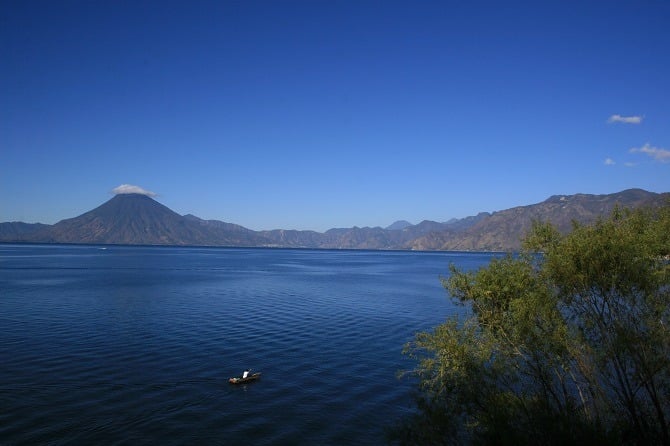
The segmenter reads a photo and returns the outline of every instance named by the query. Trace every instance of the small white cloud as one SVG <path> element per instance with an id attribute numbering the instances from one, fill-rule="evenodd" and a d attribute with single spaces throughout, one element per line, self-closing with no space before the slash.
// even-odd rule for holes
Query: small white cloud
<path id="1" fill-rule="evenodd" d="M 647 155 L 653 159 L 662 163 L 670 162 L 670 150 L 654 147 L 647 143 L 643 147 L 637 148 L 631 148 L 629 153 L 642 153 Z"/>
<path id="2" fill-rule="evenodd" d="M 115 195 L 124 194 L 138 194 L 145 195 L 151 197 L 155 197 L 156 195 L 155 193 L 144 189 L 138 186 L 127 184 L 123 184 L 111 190 Z"/>
<path id="3" fill-rule="evenodd" d="M 631 168 L 636 166 L 636 163 L 629 162 L 625 162 L 624 165 L 626 167 Z"/>
<path id="4" fill-rule="evenodd" d="M 616 163 L 613 159 L 609 158 L 606 158 L 604 162 L 604 164 L 609 166 L 610 165 L 615 165 Z"/>
<path id="5" fill-rule="evenodd" d="M 618 114 L 613 114 L 615 115 L 610 116 L 607 122 L 610 123 L 614 123 L 618 122 L 628 124 L 639 124 L 642 122 L 643 118 L 642 116 L 622 116 Z"/>

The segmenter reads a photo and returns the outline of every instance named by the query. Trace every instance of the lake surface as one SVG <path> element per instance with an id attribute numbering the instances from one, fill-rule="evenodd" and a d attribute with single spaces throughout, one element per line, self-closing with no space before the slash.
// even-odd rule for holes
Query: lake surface
<path id="1" fill-rule="evenodd" d="M 414 366 L 400 351 L 416 332 L 428 330 L 463 308 L 452 305 L 438 278 L 447 274 L 450 262 L 466 270 L 488 264 L 493 254 L 263 249 L 0 245 L 0 444 L 228 444 L 384 444 L 385 429 L 413 408 L 411 381 L 397 379 L 397 371 Z M 245 367 L 262 372 L 262 380 L 242 386 L 229 385 L 227 378 L 240 374 Z"/>

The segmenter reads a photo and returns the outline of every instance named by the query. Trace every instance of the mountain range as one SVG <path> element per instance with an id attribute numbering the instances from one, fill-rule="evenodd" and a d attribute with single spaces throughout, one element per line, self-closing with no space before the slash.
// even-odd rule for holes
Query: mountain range
<path id="1" fill-rule="evenodd" d="M 238 225 L 215 220 L 204 220 L 190 214 L 182 216 L 148 196 L 139 194 L 118 194 L 100 206 L 77 217 L 63 220 L 53 225 L 12 222 L 0 223 L 0 242 L 151 245 L 258 247 L 344 249 L 458 250 L 469 251 L 506 251 L 519 249 L 522 238 L 531 227 L 534 220 L 550 221 L 562 232 L 569 232 L 573 221 L 588 223 L 608 214 L 617 205 L 625 208 L 670 205 L 670 193 L 659 194 L 638 189 L 630 189 L 621 192 L 603 195 L 578 194 L 553 196 L 542 202 L 491 213 L 483 212 L 477 215 L 445 222 L 424 221 L 415 225 L 405 221 L 398 221 L 387 227 L 361 227 L 331 229 L 325 232 L 289 230 L 254 231 Z"/>

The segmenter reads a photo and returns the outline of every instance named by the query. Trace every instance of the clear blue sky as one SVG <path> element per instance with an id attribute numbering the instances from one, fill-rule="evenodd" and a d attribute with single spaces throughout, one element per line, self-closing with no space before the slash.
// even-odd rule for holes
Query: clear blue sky
<path id="1" fill-rule="evenodd" d="M 440 221 L 540 202 L 552 195 L 581 193 L 604 194 L 637 187 L 656 192 L 670 192 L 670 3 L 666 0 L 616 1 L 277 1 L 9 1 L 0 2 L 0 220 L 51 223 L 84 213 L 112 197 L 112 189 L 125 183 L 157 193 L 156 199 L 177 212 L 240 224 L 251 229 L 309 229 L 322 231 L 332 227 L 386 226 L 402 218 L 416 224 L 425 219 Z"/>

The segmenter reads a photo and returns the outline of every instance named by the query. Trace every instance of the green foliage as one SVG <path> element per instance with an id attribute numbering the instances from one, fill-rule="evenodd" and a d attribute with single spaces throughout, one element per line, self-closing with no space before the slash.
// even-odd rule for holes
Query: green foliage
<path id="1" fill-rule="evenodd" d="M 392 438 L 400 444 L 670 444 L 670 205 L 660 209 L 629 211 L 616 208 L 609 217 L 589 226 L 575 224 L 571 233 L 563 236 L 549 224 L 537 222 L 524 242 L 524 252 L 494 260 L 486 267 L 474 272 L 462 272 L 451 266 L 451 276 L 442 282 L 456 302 L 471 306 L 471 316 L 463 320 L 451 319 L 428 333 L 420 333 L 404 352 L 417 360 L 418 367 L 412 372 L 420 382 L 417 413 L 394 431 Z"/>

